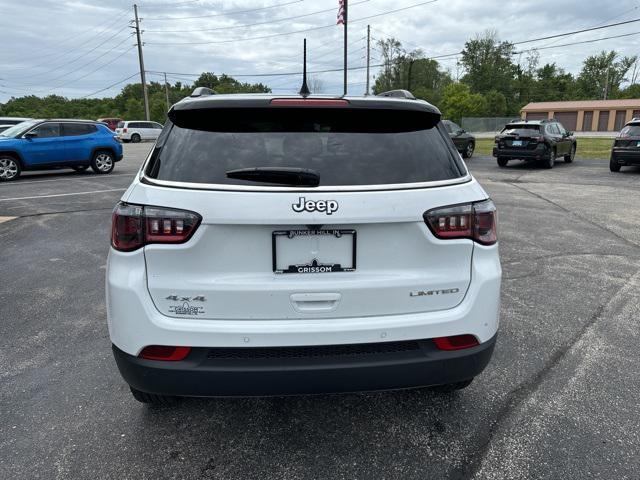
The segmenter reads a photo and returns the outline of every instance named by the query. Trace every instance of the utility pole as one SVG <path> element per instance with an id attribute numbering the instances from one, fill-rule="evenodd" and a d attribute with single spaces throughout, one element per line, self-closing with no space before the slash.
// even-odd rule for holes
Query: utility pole
<path id="1" fill-rule="evenodd" d="M 141 35 L 139 23 L 138 10 L 137 4 L 134 4 L 135 27 L 137 40 L 138 54 L 139 58 L 140 74 L 143 93 L 143 98 L 145 114 L 145 118 L 148 122 L 150 120 L 150 116 L 148 95 L 145 72 L 143 55 L 142 46 Z"/>
<path id="2" fill-rule="evenodd" d="M 606 74 L 604 90 L 603 97 L 604 100 L 607 100 L 608 93 L 609 75 L 609 69 L 608 67 Z"/>
<path id="3" fill-rule="evenodd" d="M 412 70 L 415 60 L 413 57 L 409 62 L 408 73 L 407 86 L 407 90 L 410 91 L 411 91 L 411 86 Z"/>
<path id="4" fill-rule="evenodd" d="M 170 107 L 169 93 L 169 89 L 167 80 L 167 76 L 166 72 L 162 72 L 164 73 L 165 93 L 166 101 L 166 106 L 167 112 L 169 111 Z"/>
<path id="5" fill-rule="evenodd" d="M 366 66 L 366 85 L 365 96 L 369 95 L 370 87 L 370 25 L 367 25 L 367 43 Z"/>

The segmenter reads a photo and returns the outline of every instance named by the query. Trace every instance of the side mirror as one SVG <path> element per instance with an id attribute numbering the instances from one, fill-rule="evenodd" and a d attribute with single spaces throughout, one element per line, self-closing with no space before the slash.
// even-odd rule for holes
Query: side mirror
<path id="1" fill-rule="evenodd" d="M 24 134 L 24 138 L 30 139 L 37 138 L 38 136 L 37 132 L 31 131 Z"/>

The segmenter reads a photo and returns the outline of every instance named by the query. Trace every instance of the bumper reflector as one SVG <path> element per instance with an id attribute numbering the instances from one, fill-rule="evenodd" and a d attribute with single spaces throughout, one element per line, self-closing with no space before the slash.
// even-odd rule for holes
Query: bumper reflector
<path id="1" fill-rule="evenodd" d="M 185 359 L 190 352 L 191 348 L 189 347 L 161 346 L 159 345 L 153 345 L 145 347 L 138 356 L 143 359 L 165 361 L 179 361 Z"/>
<path id="2" fill-rule="evenodd" d="M 445 337 L 434 338 L 433 340 L 437 348 L 441 350 L 451 351 L 455 350 L 459 350 L 469 348 L 479 345 L 479 343 L 475 336 L 468 334 L 463 334 L 465 335 L 460 335 Z"/>

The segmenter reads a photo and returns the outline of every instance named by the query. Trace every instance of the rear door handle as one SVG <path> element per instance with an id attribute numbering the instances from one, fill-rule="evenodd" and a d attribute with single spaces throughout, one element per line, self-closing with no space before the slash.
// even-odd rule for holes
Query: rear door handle
<path id="1" fill-rule="evenodd" d="M 291 295 L 290 298 L 295 310 L 299 312 L 308 313 L 328 312 L 336 309 L 341 299 L 341 293 L 297 293 Z"/>

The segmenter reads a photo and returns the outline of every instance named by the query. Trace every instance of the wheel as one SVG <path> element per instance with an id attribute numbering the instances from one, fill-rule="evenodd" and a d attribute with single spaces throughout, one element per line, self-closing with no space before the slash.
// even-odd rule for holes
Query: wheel
<path id="1" fill-rule="evenodd" d="M 130 388 L 131 392 L 134 398 L 141 403 L 152 405 L 163 406 L 174 406 L 179 402 L 179 397 L 162 395 L 152 394 L 140 391 L 131 387 Z"/>
<path id="2" fill-rule="evenodd" d="M 565 155 L 564 154 L 564 159 L 565 163 L 572 163 L 575 157 L 576 149 L 576 145 L 574 144 L 571 149 L 570 153 Z"/>
<path id="3" fill-rule="evenodd" d="M 72 169 L 78 172 L 83 172 L 87 170 L 88 168 L 88 166 L 86 165 L 80 165 L 78 166 L 73 166 Z"/>
<path id="4" fill-rule="evenodd" d="M 611 172 L 619 172 L 621 168 L 621 165 L 616 161 L 614 157 L 611 157 L 609 167 Z M 1 158 L 0 161 L 1 163 Z"/>
<path id="5" fill-rule="evenodd" d="M 500 168 L 501 167 L 506 167 L 508 163 L 508 159 L 501 157 L 497 157 L 497 162 Z"/>
<path id="6" fill-rule="evenodd" d="M 473 378 L 467 380 L 459 382 L 448 384 L 434 386 L 429 389 L 433 391 L 440 393 L 448 393 L 463 389 L 469 386 L 473 382 Z"/>
<path id="7" fill-rule="evenodd" d="M 549 158 L 545 159 L 543 162 L 543 167 L 547 169 L 550 169 L 554 167 L 556 156 L 556 150 L 552 149 L 549 154 Z"/>
<path id="8" fill-rule="evenodd" d="M 467 145 L 462 154 L 463 159 L 464 158 L 471 158 L 473 154 L 474 150 L 475 147 L 474 142 L 470 141 Z"/>
<path id="9" fill-rule="evenodd" d="M 21 173 L 21 169 L 19 161 L 15 158 L 10 156 L 0 156 L 0 181 L 9 181 L 17 179 Z"/>
<path id="10" fill-rule="evenodd" d="M 94 172 L 100 174 L 107 174 L 111 172 L 115 166 L 115 162 L 113 154 L 107 151 L 99 151 L 95 153 L 93 158 L 91 162 L 91 167 Z"/>
<path id="11" fill-rule="evenodd" d="M 133 143 L 137 143 L 141 142 L 141 136 L 138 134 L 135 133 L 131 135 L 131 142 Z"/>

